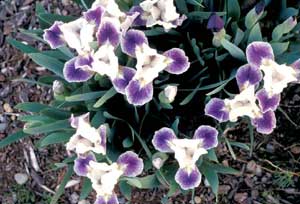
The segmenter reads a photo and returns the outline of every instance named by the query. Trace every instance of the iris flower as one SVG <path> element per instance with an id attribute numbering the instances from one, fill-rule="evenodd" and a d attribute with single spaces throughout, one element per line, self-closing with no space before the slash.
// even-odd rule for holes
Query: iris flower
<path id="1" fill-rule="evenodd" d="M 151 27 L 155 25 L 159 25 L 164 27 L 165 31 L 169 31 L 172 28 L 176 28 L 176 27 L 181 25 L 186 18 L 185 14 L 181 16 L 176 12 L 176 8 L 174 4 L 173 0 L 146 0 L 142 2 L 141 2 L 139 6 L 136 6 L 131 9 L 132 12 L 137 12 L 140 14 L 133 23 L 136 24 L 134 25 Z"/>
<path id="2" fill-rule="evenodd" d="M 209 126 L 203 125 L 196 130 L 192 139 L 178 139 L 172 129 L 164 127 L 157 131 L 156 131 L 152 140 L 152 144 L 154 145 L 155 149 L 161 152 L 167 152 L 175 154 L 175 158 L 178 162 L 179 168 L 176 173 L 175 178 L 176 182 L 185 190 L 192 189 L 199 186 L 201 181 L 201 174 L 196 164 L 201 155 L 207 154 L 207 150 L 215 147 L 218 145 L 218 141 L 217 137 L 219 132 L 214 128 Z"/>
<path id="3" fill-rule="evenodd" d="M 148 102 L 153 98 L 153 83 L 154 79 L 158 77 L 160 72 L 166 71 L 172 74 L 176 74 L 178 75 L 184 73 L 188 69 L 190 64 L 187 57 L 184 52 L 180 49 L 176 48 L 171 49 L 160 55 L 156 50 L 148 46 L 148 41 L 144 33 L 140 31 L 131 29 L 122 37 L 121 41 L 121 45 L 123 52 L 137 59 L 136 71 L 132 78 L 128 83 L 125 89 L 125 94 L 129 103 L 136 105 L 143 105 Z"/>
<path id="4" fill-rule="evenodd" d="M 96 153 L 105 155 L 106 153 L 106 146 L 107 130 L 107 126 L 103 124 L 104 125 L 100 125 L 98 129 L 92 127 L 90 123 L 89 122 L 89 113 L 76 117 L 72 116 L 70 120 L 71 126 L 76 129 L 76 130 L 75 134 L 71 137 L 69 141 L 66 145 L 66 149 L 69 151 L 74 151 L 79 155 L 84 155 L 89 152 L 91 151 Z"/>
<path id="5" fill-rule="evenodd" d="M 90 179 L 92 183 L 92 188 L 97 192 L 97 198 L 95 204 L 119 204 L 116 194 L 114 192 L 115 185 L 117 184 L 121 177 L 135 177 L 141 174 L 144 166 L 143 161 L 138 155 L 131 151 L 127 151 L 119 156 L 118 160 L 112 164 L 108 164 L 104 162 L 97 162 L 93 154 L 89 154 L 85 156 L 78 157 L 75 161 L 74 169 L 76 174 L 80 176 L 85 176 Z"/>

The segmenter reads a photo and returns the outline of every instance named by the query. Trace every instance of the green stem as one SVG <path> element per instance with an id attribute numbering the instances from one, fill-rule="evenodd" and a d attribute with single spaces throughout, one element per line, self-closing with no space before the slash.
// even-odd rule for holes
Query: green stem
<path id="1" fill-rule="evenodd" d="M 195 189 L 192 189 L 192 200 L 191 204 L 195 204 L 195 198 L 194 200 L 195 194 Z"/>

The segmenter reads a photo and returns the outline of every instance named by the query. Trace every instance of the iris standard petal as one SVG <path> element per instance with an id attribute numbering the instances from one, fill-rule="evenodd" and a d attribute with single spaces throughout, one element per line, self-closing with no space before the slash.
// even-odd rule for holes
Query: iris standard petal
<path id="1" fill-rule="evenodd" d="M 88 123 L 90 120 L 89 118 L 90 114 L 89 112 L 82 115 L 78 116 L 76 116 L 76 117 L 72 114 L 69 120 L 70 122 L 71 127 L 76 128 L 78 128 L 79 119 L 81 119 Z"/>
<path id="2" fill-rule="evenodd" d="M 260 106 L 262 112 L 264 113 L 270 110 L 275 111 L 279 105 L 280 101 L 280 94 L 276 94 L 271 96 L 269 96 L 268 92 L 264 89 L 260 89 L 256 94 L 256 96 L 259 102 L 259 106 Z"/>
<path id="3" fill-rule="evenodd" d="M 144 105 L 145 104 L 152 100 L 153 96 L 153 84 L 151 83 L 144 85 L 143 86 L 139 80 L 131 80 L 128 85 L 125 89 L 125 93 L 127 98 L 127 101 L 131 104 L 138 106 Z"/>
<path id="4" fill-rule="evenodd" d="M 136 70 L 132 68 L 128 67 L 120 67 L 119 70 L 119 75 L 114 79 L 112 79 L 112 83 L 116 91 L 122 94 L 125 94 L 125 89 L 134 76 L 136 72 Z"/>
<path id="5" fill-rule="evenodd" d="M 274 55 L 273 50 L 270 44 L 266 42 L 255 41 L 248 45 L 246 49 L 246 55 L 248 63 L 251 65 L 259 68 L 262 63 L 264 59 L 274 60 Z"/>
<path id="6" fill-rule="evenodd" d="M 138 46 L 142 46 L 143 43 L 148 44 L 148 41 L 145 35 L 142 31 L 131 29 L 132 30 L 128 30 L 122 38 L 121 41 L 121 47 L 123 52 L 131 56 L 135 56 L 136 47 Z"/>
<path id="7" fill-rule="evenodd" d="M 93 74 L 90 72 L 76 67 L 75 64 L 77 58 L 75 57 L 65 63 L 63 71 L 64 78 L 69 82 L 83 82 L 89 80 L 92 76 Z"/>
<path id="8" fill-rule="evenodd" d="M 63 24 L 62 22 L 55 21 L 53 25 L 49 28 L 44 31 L 43 38 L 50 46 L 53 49 L 57 48 L 63 45 L 64 44 L 63 35 L 63 34 L 60 29 L 59 26 Z"/>
<path id="9" fill-rule="evenodd" d="M 136 26 L 145 26 L 146 24 L 146 19 L 145 21 L 142 17 L 143 12 L 144 12 L 142 8 L 139 6 L 133 6 L 130 10 L 129 12 L 135 12 L 139 13 L 139 14 L 135 20 L 134 19 L 133 25 Z"/>
<path id="10" fill-rule="evenodd" d="M 117 47 L 119 43 L 120 39 L 120 32 L 117 27 L 112 23 L 114 22 L 106 21 L 104 22 L 102 22 L 100 27 L 97 33 L 97 39 L 100 46 L 106 43 L 109 43 L 115 47 Z"/>
<path id="11" fill-rule="evenodd" d="M 202 176 L 197 167 L 195 166 L 190 172 L 185 169 L 178 169 L 175 176 L 175 180 L 180 186 L 183 190 L 186 190 L 193 189 L 199 186 L 201 182 L 201 178 Z"/>
<path id="12" fill-rule="evenodd" d="M 206 149 L 207 150 L 216 147 L 218 144 L 218 131 L 214 128 L 210 126 L 205 125 L 201 125 L 203 126 L 198 127 L 194 134 L 193 139 L 200 139 L 202 142 L 202 147 Z"/>
<path id="13" fill-rule="evenodd" d="M 211 116 L 212 117 L 220 122 L 224 122 L 228 120 L 229 120 L 229 111 L 227 110 L 226 109 L 224 100 L 216 98 L 213 98 L 206 104 L 205 109 L 205 115 Z"/>
<path id="14" fill-rule="evenodd" d="M 161 152 L 172 152 L 174 151 L 170 148 L 169 143 L 174 139 L 176 139 L 176 136 L 173 130 L 169 128 L 164 127 L 155 132 L 154 137 L 153 135 L 152 143 L 155 149 Z"/>
<path id="15" fill-rule="evenodd" d="M 128 151 L 120 155 L 117 161 L 118 165 L 122 166 L 124 173 L 123 175 L 130 177 L 135 177 L 141 174 L 143 170 L 144 166 L 143 161 L 141 158 L 139 158 L 137 154 L 131 151 Z"/>
<path id="16" fill-rule="evenodd" d="M 243 90 L 245 87 L 246 89 L 248 85 L 255 85 L 259 83 L 262 79 L 262 73 L 259 69 L 259 68 L 258 68 L 248 64 L 241 66 L 238 70 L 236 74 L 236 78 L 238 86 L 239 86 L 240 90 Z"/>
<path id="17" fill-rule="evenodd" d="M 95 156 L 91 153 L 86 156 L 79 156 L 76 160 L 75 158 L 74 165 L 74 172 L 79 176 L 86 176 L 88 171 L 89 162 L 92 161 L 96 161 L 96 160 Z"/>
<path id="18" fill-rule="evenodd" d="M 165 70 L 170 73 L 173 74 L 181 74 L 187 71 L 190 65 L 188 57 L 184 54 L 186 53 L 181 49 L 177 48 L 173 48 L 165 52 L 164 54 L 170 61 L 170 62 Z"/>
<path id="19" fill-rule="evenodd" d="M 97 6 L 99 7 L 92 8 L 83 13 L 84 18 L 90 23 L 94 23 L 96 26 L 98 28 L 101 22 L 102 17 L 104 13 L 105 12 L 103 7 L 101 6 Z"/>
<path id="20" fill-rule="evenodd" d="M 257 131 L 263 134 L 269 134 L 273 132 L 273 130 L 276 126 L 276 120 L 275 113 L 272 111 L 268 111 L 264 113 L 263 113 L 261 117 L 256 118 L 252 120 L 252 124 L 256 127 Z"/>

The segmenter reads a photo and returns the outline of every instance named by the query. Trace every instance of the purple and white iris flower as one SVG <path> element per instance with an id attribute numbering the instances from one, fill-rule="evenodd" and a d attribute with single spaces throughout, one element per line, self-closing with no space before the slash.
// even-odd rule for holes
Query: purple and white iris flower
<path id="1" fill-rule="evenodd" d="M 275 62 L 273 50 L 270 44 L 265 42 L 254 42 L 247 46 L 246 55 L 249 65 L 257 68 L 264 73 L 263 81 L 264 79 L 264 87 L 271 96 L 275 94 L 280 94 L 283 90 L 289 83 L 297 81 L 296 72 L 294 68 L 290 66 L 284 64 L 280 65 Z"/>
<path id="2" fill-rule="evenodd" d="M 116 194 L 114 193 L 114 189 L 119 180 L 122 176 L 129 177 L 135 177 L 141 174 L 144 166 L 143 161 L 138 155 L 131 151 L 127 151 L 119 156 L 118 160 L 111 164 L 109 164 L 102 162 L 101 163 L 97 162 L 93 154 L 89 154 L 84 157 L 82 156 L 77 158 L 75 161 L 74 169 L 77 175 L 86 177 L 90 179 L 92 183 L 92 188 L 97 192 L 97 198 L 95 204 L 119 204 Z"/>
<path id="3" fill-rule="evenodd" d="M 106 145 L 107 131 L 107 126 L 104 124 L 99 126 L 98 130 L 90 125 L 89 120 L 89 113 L 76 117 L 72 116 L 70 120 L 71 127 L 76 128 L 76 132 L 75 133 L 70 139 L 66 146 L 67 151 L 73 151 L 78 155 L 84 155 L 89 152 L 94 152 L 96 153 L 105 155 L 106 153 Z"/>
<path id="4" fill-rule="evenodd" d="M 141 2 L 139 6 L 136 6 L 131 9 L 131 12 L 137 12 L 140 14 L 139 15 L 134 22 L 135 25 L 140 26 L 153 27 L 151 26 L 158 25 L 163 26 L 166 32 L 167 32 L 171 29 L 181 25 L 183 22 L 187 17 L 185 15 L 179 16 L 181 15 L 176 12 L 176 8 L 173 0 L 146 0 L 142 2 Z"/>
<path id="5" fill-rule="evenodd" d="M 176 48 L 171 49 L 160 55 L 154 48 L 149 47 L 147 39 L 144 33 L 140 31 L 134 30 L 130 30 L 121 38 L 121 45 L 123 52 L 131 56 L 136 57 L 137 61 L 136 67 L 136 71 L 134 75 L 130 81 L 125 89 L 125 94 L 129 103 L 136 105 L 143 105 L 148 102 L 153 98 L 153 80 L 158 77 L 160 72 L 166 71 L 172 74 L 176 74 L 178 75 L 184 73 L 188 69 L 190 64 L 187 57 L 184 52 L 180 49 Z"/>
<path id="6" fill-rule="evenodd" d="M 233 122 L 237 121 L 238 117 L 247 116 L 252 119 L 252 124 L 256 127 L 258 132 L 265 134 L 270 134 L 276 126 L 276 118 L 274 112 L 277 108 L 280 102 L 280 95 L 283 89 L 287 87 L 289 83 L 298 82 L 297 61 L 289 66 L 285 64 L 279 64 L 273 59 L 275 59 L 271 45 L 265 42 L 254 42 L 249 44 L 246 50 L 246 55 L 248 64 L 241 66 L 238 70 L 236 76 L 237 83 L 241 92 L 232 99 L 225 99 L 225 100 L 214 98 L 205 106 L 205 113 L 221 122 L 229 121 Z M 263 86 L 260 90 L 256 90 L 258 86 L 263 80 Z"/>
<path id="7" fill-rule="evenodd" d="M 159 130 L 155 132 L 152 143 L 157 151 L 164 152 L 175 153 L 175 158 L 178 162 L 179 168 L 176 173 L 175 178 L 176 182 L 180 185 L 182 189 L 186 190 L 195 188 L 199 186 L 201 181 L 201 174 L 196 164 L 201 155 L 207 154 L 207 150 L 216 147 L 218 144 L 218 131 L 214 128 L 210 126 L 202 125 L 196 130 L 192 139 L 178 139 L 172 129 L 164 127 Z"/>

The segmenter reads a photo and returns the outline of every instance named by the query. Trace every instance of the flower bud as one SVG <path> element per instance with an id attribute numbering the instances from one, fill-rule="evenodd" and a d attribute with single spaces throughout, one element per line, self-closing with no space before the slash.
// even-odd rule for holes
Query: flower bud
<path id="1" fill-rule="evenodd" d="M 252 28 L 260 18 L 262 16 L 265 6 L 265 5 L 264 1 L 259 2 L 253 9 L 252 9 L 248 12 L 245 18 L 245 24 L 246 28 L 250 29 L 251 28 Z"/>
<path id="2" fill-rule="evenodd" d="M 209 29 L 213 31 L 214 32 L 218 32 L 224 28 L 224 23 L 223 19 L 214 12 L 209 18 L 207 26 L 207 29 Z"/>
<path id="3" fill-rule="evenodd" d="M 160 158 L 156 158 L 152 160 L 152 162 L 153 166 L 157 169 L 160 169 L 163 165 L 163 160 Z"/>
<path id="4" fill-rule="evenodd" d="M 168 158 L 168 155 L 164 153 L 160 152 L 158 152 L 154 154 L 152 158 L 152 164 L 156 169 L 160 169 Z"/>
<path id="5" fill-rule="evenodd" d="M 168 104 L 173 102 L 174 101 L 177 94 L 177 86 L 171 85 L 169 85 L 165 87 L 163 91 L 159 94 L 159 98 L 162 103 L 166 103 Z"/>
<path id="6" fill-rule="evenodd" d="M 56 80 L 53 82 L 52 89 L 54 93 L 54 94 L 59 95 L 63 94 L 63 93 L 65 90 L 64 85 L 61 81 L 57 80 Z"/>

